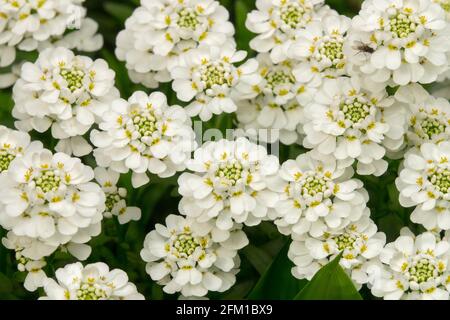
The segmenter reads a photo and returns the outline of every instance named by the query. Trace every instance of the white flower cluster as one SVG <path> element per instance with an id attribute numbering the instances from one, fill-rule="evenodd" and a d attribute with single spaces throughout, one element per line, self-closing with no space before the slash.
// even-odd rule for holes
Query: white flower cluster
<path id="1" fill-rule="evenodd" d="M 292 238 L 288 256 L 294 264 L 293 277 L 310 280 L 325 265 L 340 255 L 339 263 L 359 290 L 365 284 L 374 296 L 386 299 L 450 299 L 450 131 L 450 102 L 433 96 L 421 85 L 444 80 L 450 73 L 450 4 L 448 0 L 366 0 L 353 20 L 337 13 L 319 0 L 256 0 L 256 9 L 248 14 L 245 26 L 257 35 L 249 42 L 257 57 L 247 59 L 247 53 L 238 49 L 228 11 L 216 0 L 142 0 L 117 37 L 116 57 L 124 62 L 132 81 L 154 89 L 162 82 L 171 82 L 173 93 L 169 99 L 162 93 L 137 91 L 123 100 L 115 86 L 115 73 L 104 60 L 78 55 L 70 50 L 94 51 L 102 41 L 95 22 L 86 18 L 82 0 L 44 1 L 0 0 L 0 69 L 14 63 L 16 50 L 40 51 L 37 61 L 11 67 L 20 76 L 13 88 L 15 131 L 0 125 L 0 224 L 7 232 L 1 243 L 14 252 L 19 271 L 27 272 L 24 286 L 31 291 L 43 286 L 46 295 L 41 299 L 144 299 L 122 270 L 110 270 L 106 264 L 70 264 L 56 271 L 56 281 L 46 277 L 48 258 L 57 250 L 68 251 L 79 260 L 87 259 L 91 250 L 87 242 L 100 233 L 103 218 L 117 217 L 119 225 L 141 219 L 141 208 L 127 205 L 127 189 L 122 187 L 121 173 L 130 175 L 132 188 L 144 188 L 152 176 L 177 179 L 180 215 L 169 215 L 146 236 L 141 254 L 151 279 L 161 285 L 165 293 L 200 299 L 212 292 L 225 292 L 234 285 L 240 266 L 238 251 L 250 243 L 243 229 L 271 220 L 282 234 Z M 405 228 L 394 242 L 388 243 L 376 224 L 383 212 L 370 213 L 369 196 L 362 181 L 383 180 L 400 163 L 396 184 L 400 205 L 411 209 L 410 220 L 418 225 L 418 237 Z M 191 118 L 210 121 L 214 115 L 236 113 L 236 125 L 246 135 L 266 142 L 295 145 L 286 152 L 291 158 L 280 164 L 279 158 L 248 138 L 216 139 L 199 145 Z M 49 131 L 57 144 L 52 152 L 26 133 L 34 130 L 40 133 Z M 0 75 L 0 86 L 15 80 L 13 75 Z M 79 29 L 67 32 L 77 20 Z M 185 107 L 172 104 L 176 97 Z M 141 195 L 140 190 L 132 194 L 133 200 Z M 83 156 L 92 168 L 80 162 Z"/>
<path id="2" fill-rule="evenodd" d="M 247 54 L 245 51 L 236 51 L 235 45 L 231 43 L 227 43 L 220 47 L 216 46 L 202 46 L 197 49 L 189 51 L 184 57 L 185 63 L 181 66 L 174 67 L 171 71 L 171 76 L 174 80 L 172 86 L 178 97 L 181 101 L 190 102 L 186 109 L 188 113 L 191 117 L 198 115 L 202 121 L 206 121 L 210 120 L 213 114 L 230 113 L 235 112 L 237 108 L 235 101 L 252 98 L 256 96 L 257 92 L 254 87 L 261 82 L 261 76 L 257 73 L 258 65 L 256 59 L 250 59 L 238 67 L 235 64 L 244 60 Z"/>
<path id="3" fill-rule="evenodd" d="M 401 236 L 397 238 L 394 242 L 387 244 L 379 256 L 379 261 L 368 268 L 368 272 L 373 281 L 371 290 L 373 295 L 391 300 L 405 299 L 414 300 L 449 300 L 450 284 L 449 280 L 450 276 L 449 264 L 450 262 L 450 245 L 447 239 L 443 239 L 430 232 L 423 233 L 416 237 L 409 229 L 405 228 L 401 232 Z"/>
<path id="4" fill-rule="evenodd" d="M 73 255 L 81 260 L 85 260 L 92 250 L 85 243 L 100 233 L 102 216 L 105 206 L 105 195 L 99 186 L 91 181 L 94 177 L 94 172 L 90 167 L 83 165 L 79 159 L 71 157 L 63 153 L 52 154 L 48 149 L 40 148 L 36 150 L 28 150 L 21 156 L 14 159 L 10 164 L 8 170 L 0 175 L 0 182 L 2 186 L 2 191 L 0 195 L 0 225 L 10 232 L 7 238 L 8 247 L 14 247 L 25 259 L 40 260 L 62 246 Z"/>
<path id="5" fill-rule="evenodd" d="M 217 142 L 210 142 L 206 143 L 195 151 L 194 158 L 187 161 L 187 168 L 194 173 L 184 173 L 178 178 L 179 192 L 182 196 L 179 206 L 180 213 L 194 219 L 200 223 L 209 222 L 214 226 L 214 231 L 220 238 L 227 239 L 230 235 L 230 231 L 234 229 L 236 224 L 243 224 L 253 226 L 270 217 L 278 198 L 276 193 L 268 189 L 270 185 L 269 178 L 273 177 L 277 172 L 279 165 L 278 159 L 272 155 L 268 155 L 265 148 L 255 144 L 244 138 L 239 138 L 235 141 L 221 140 Z"/>
<path id="6" fill-rule="evenodd" d="M 110 69 L 105 61 L 100 59 L 94 61 L 87 56 L 77 56 L 70 50 L 60 47 L 55 49 L 50 48 L 43 51 L 35 63 L 25 63 L 22 67 L 21 77 L 16 83 L 13 89 L 13 97 L 15 104 L 12 114 L 17 119 L 16 127 L 23 131 L 35 130 L 41 133 L 46 131 L 50 128 L 53 137 L 59 140 L 56 150 L 79 156 L 83 156 L 91 152 L 92 148 L 83 137 L 93 125 L 101 120 L 104 113 L 109 109 L 113 99 L 119 96 L 119 92 L 114 86 L 115 72 Z"/>
<path id="7" fill-rule="evenodd" d="M 234 43 L 234 26 L 228 21 L 229 15 L 228 11 L 215 0 L 141 0 L 141 4 L 126 21 L 125 30 L 121 31 L 117 37 L 117 45 L 116 54 L 119 60 L 126 62 L 130 77 L 134 81 L 151 88 L 157 87 L 159 82 L 166 82 L 171 80 L 169 73 L 173 68 L 183 64 L 183 56 L 189 51 L 203 45 L 220 47 L 226 43 Z"/>
<path id="8" fill-rule="evenodd" d="M 393 97 L 389 97 L 384 89 L 379 92 L 370 91 L 362 87 L 359 77 L 349 78 L 327 79 L 320 90 L 314 95 L 314 101 L 305 108 L 304 126 L 305 138 L 303 143 L 306 148 L 313 148 L 323 155 L 331 155 L 339 161 L 341 166 L 348 166 L 357 160 L 357 173 L 363 175 L 373 174 L 379 176 L 386 171 L 388 164 L 383 158 L 387 151 L 398 151 L 403 145 L 404 135 L 406 128 L 406 116 L 404 110 L 395 101 Z"/>
<path id="9" fill-rule="evenodd" d="M 28 52 L 36 50 L 41 51 L 45 48 L 58 46 L 81 51 L 97 51 L 103 44 L 102 35 L 96 34 L 99 25 L 93 20 L 86 17 L 86 10 L 82 5 L 85 0 L 50 0 L 40 1 L 20 0 L 16 1 L 2 0 L 0 4 L 0 67 L 4 68 L 14 64 L 18 50 Z M 13 73 L 2 73 L 0 77 L 0 87 L 4 88 L 13 84 L 16 79 Z"/>
<path id="10" fill-rule="evenodd" d="M 147 262 L 146 270 L 153 280 L 164 286 L 163 290 L 168 293 L 180 292 L 184 296 L 195 296 L 200 297 L 206 295 L 210 291 L 222 292 L 228 290 L 236 281 L 235 274 L 237 273 L 240 262 L 237 251 L 249 243 L 245 234 L 238 225 L 234 226 L 226 240 L 220 239 L 213 233 L 214 225 L 208 222 L 200 223 L 191 218 L 186 218 L 175 215 L 169 215 L 166 219 L 166 225 L 157 224 L 156 229 L 148 234 L 144 242 L 144 247 L 141 252 L 141 257 Z"/>
<path id="11" fill-rule="evenodd" d="M 321 237 L 313 237 L 306 235 L 295 237 L 292 243 L 288 254 L 290 259 L 294 262 L 295 266 L 292 270 L 293 275 L 300 279 L 307 278 L 309 281 L 320 268 L 335 258 L 342 251 L 342 257 L 339 264 L 350 274 L 351 279 L 359 286 L 368 283 L 369 279 L 367 271 L 370 267 L 373 259 L 379 255 L 385 243 L 386 239 L 385 233 L 377 232 L 377 225 L 370 219 L 368 211 L 363 217 L 354 223 L 352 223 L 343 228 L 339 228 L 329 232 L 324 233 Z"/>
<path id="12" fill-rule="evenodd" d="M 287 144 L 292 144 L 296 142 L 300 142 L 301 122 L 304 117 L 304 106 L 310 102 L 315 92 L 315 88 L 299 83 L 296 79 L 293 72 L 297 63 L 292 60 L 285 60 L 277 64 L 274 64 L 267 53 L 261 53 L 256 58 L 259 65 L 258 72 L 261 76 L 261 82 L 253 86 L 253 90 L 257 92 L 257 96 L 251 99 L 241 100 L 237 102 L 238 108 L 236 112 L 240 126 L 250 134 L 254 132 L 253 136 L 257 136 L 263 141 L 273 143 L 279 138 L 282 143 Z M 267 129 L 267 134 L 262 134 L 261 129 Z"/>
<path id="13" fill-rule="evenodd" d="M 362 187 L 362 182 L 356 179 L 351 179 L 352 173 L 350 169 L 340 169 L 337 165 L 337 161 L 331 157 L 325 157 L 319 154 L 310 152 L 301 155 L 295 160 L 288 160 L 282 164 L 278 176 L 274 177 L 268 185 L 270 189 L 278 193 L 279 198 L 275 206 L 275 223 L 281 233 L 297 237 L 308 233 L 314 237 L 322 237 L 331 230 L 342 229 L 351 223 L 359 220 L 367 209 L 365 204 L 368 200 L 367 192 Z"/>
<path id="14" fill-rule="evenodd" d="M 404 85 L 411 83 L 430 83 L 437 80 L 438 76 L 448 70 L 450 53 L 449 30 L 449 24 L 447 20 L 445 11 L 436 2 L 429 0 L 368 0 L 363 3 L 362 11 L 353 20 L 350 40 L 346 44 L 345 51 L 352 69 L 365 75 L 367 79 L 375 83 L 385 83 L 391 86 Z"/>
<path id="15" fill-rule="evenodd" d="M 108 111 L 102 118 L 99 125 L 100 130 L 93 130 L 91 134 L 91 140 L 96 147 L 94 155 L 98 165 L 102 167 L 108 167 L 112 170 L 119 173 L 125 173 L 131 170 L 133 186 L 137 188 L 149 182 L 147 171 L 162 177 L 171 177 L 178 171 L 185 170 L 185 163 L 196 146 L 195 135 L 191 125 L 191 120 L 184 109 L 179 106 L 168 106 L 166 96 L 158 91 L 148 95 L 141 91 L 137 91 L 127 101 L 120 99 L 113 100 Z"/>
<path id="16" fill-rule="evenodd" d="M 138 292 L 136 287 L 133 283 L 129 282 L 127 274 L 123 271 L 118 269 L 110 270 L 106 264 L 102 263 L 95 263 L 84 266 L 79 262 L 75 263 L 69 264 L 62 268 L 58 269 L 55 273 L 57 281 L 53 279 L 49 278 L 45 281 L 44 290 L 46 295 L 39 298 L 43 300 L 144 300 L 144 296 Z"/>

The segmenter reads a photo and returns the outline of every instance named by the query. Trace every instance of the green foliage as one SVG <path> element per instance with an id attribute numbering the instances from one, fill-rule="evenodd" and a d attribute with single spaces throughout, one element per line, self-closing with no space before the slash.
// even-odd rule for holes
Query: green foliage
<path id="1" fill-rule="evenodd" d="M 271 264 L 267 267 L 265 271 L 250 293 L 247 298 L 252 300 L 265 299 L 288 299 L 292 299 L 306 283 L 306 280 L 298 280 L 291 275 L 291 271 L 293 264 L 289 259 L 287 255 L 289 249 L 290 241 L 285 241 L 285 244 L 279 252 Z"/>
<path id="2" fill-rule="evenodd" d="M 361 300 L 362 298 L 354 286 L 351 280 L 339 264 L 342 254 L 342 253 L 333 260 L 319 270 L 311 280 L 299 293 L 295 298 L 295 300 Z"/>

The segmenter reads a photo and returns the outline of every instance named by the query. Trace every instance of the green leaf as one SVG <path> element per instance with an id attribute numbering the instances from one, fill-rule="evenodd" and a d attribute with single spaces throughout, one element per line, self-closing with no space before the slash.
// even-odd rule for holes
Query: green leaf
<path id="1" fill-rule="evenodd" d="M 281 299 L 292 299 L 307 282 L 306 280 L 297 280 L 292 276 L 291 271 L 293 264 L 290 260 L 287 255 L 289 249 L 290 241 L 287 241 L 278 254 L 259 280 L 250 293 L 247 298 L 252 300 L 263 299 L 270 299 L 274 300 Z"/>
<path id="2" fill-rule="evenodd" d="M 270 255 L 263 250 L 251 244 L 248 244 L 242 251 L 245 256 L 251 263 L 253 267 L 257 270 L 259 274 L 263 275 L 268 265 L 270 265 L 272 258 Z"/>
<path id="3" fill-rule="evenodd" d="M 362 300 L 362 298 L 354 286 L 352 281 L 339 264 L 342 254 L 342 253 L 332 261 L 320 269 L 311 280 L 300 292 L 295 298 L 295 300 Z"/>

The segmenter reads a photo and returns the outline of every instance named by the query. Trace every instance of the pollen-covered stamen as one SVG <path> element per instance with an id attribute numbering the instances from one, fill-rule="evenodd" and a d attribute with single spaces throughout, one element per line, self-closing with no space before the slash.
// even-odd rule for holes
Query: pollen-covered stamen
<path id="1" fill-rule="evenodd" d="M 281 8 L 280 17 L 283 22 L 288 26 L 295 30 L 302 20 L 305 13 L 305 9 L 301 6 L 300 5 L 295 3 L 292 3 L 288 5 Z"/>
<path id="2" fill-rule="evenodd" d="M 142 115 L 144 114 L 137 115 L 133 117 L 133 123 L 135 127 L 136 130 L 140 133 L 141 137 L 146 136 L 151 136 L 157 129 L 156 123 L 157 121 L 156 117 L 151 113 L 147 114 L 149 115 Z"/>
<path id="3" fill-rule="evenodd" d="M 279 71 L 273 71 L 268 73 L 265 78 L 267 82 L 267 86 L 271 89 L 273 89 L 277 87 L 278 86 L 291 84 L 295 83 L 295 77 L 290 73 L 286 72 L 282 70 L 277 70 Z"/>
<path id="4" fill-rule="evenodd" d="M 201 67 L 200 73 L 201 75 L 200 77 L 206 89 L 211 89 L 215 84 L 220 86 L 225 84 L 227 85 L 231 85 L 231 79 L 230 74 L 231 68 L 223 63 L 221 62 L 213 62 L 215 63 L 210 63 Z"/>
<path id="5" fill-rule="evenodd" d="M 234 186 L 242 177 L 243 168 L 241 164 L 237 162 L 233 163 L 227 163 L 221 164 L 216 172 L 216 177 L 220 178 L 223 181 L 228 185 Z"/>
<path id="6" fill-rule="evenodd" d="M 92 284 L 86 283 L 82 283 L 80 287 L 81 288 L 77 290 L 77 296 L 78 300 L 96 300 L 103 299 L 107 298 L 107 295 L 104 289 L 99 288 Z"/>
<path id="7" fill-rule="evenodd" d="M 178 235 L 173 244 L 173 248 L 175 249 L 177 254 L 183 257 L 189 257 L 195 252 L 196 248 L 200 246 L 200 241 L 189 233 L 184 233 Z"/>
<path id="8" fill-rule="evenodd" d="M 361 101 L 357 98 L 355 99 L 349 99 L 340 105 L 340 109 L 343 113 L 345 118 L 355 124 L 360 122 L 364 120 L 370 113 L 370 106 L 368 103 Z"/>
<path id="9" fill-rule="evenodd" d="M 389 28 L 393 36 L 397 38 L 404 38 L 408 37 L 411 33 L 415 32 L 417 25 L 412 19 L 410 16 L 403 14 L 399 14 L 395 16 L 390 18 Z"/>
<path id="10" fill-rule="evenodd" d="M 0 173 L 4 171 L 8 170 L 10 163 L 15 159 L 15 155 L 9 152 L 11 151 L 4 149 L 0 149 Z"/>
<path id="11" fill-rule="evenodd" d="M 426 258 L 421 258 L 416 260 L 408 270 L 409 278 L 410 282 L 420 283 L 428 281 L 430 279 L 436 278 L 439 274 L 438 270 L 433 262 Z"/>
<path id="12" fill-rule="evenodd" d="M 354 243 L 356 242 L 357 238 L 357 236 L 353 234 L 345 233 L 343 234 L 342 234 L 332 238 L 335 242 L 339 250 L 349 249 L 353 249 L 354 247 Z"/>
<path id="13" fill-rule="evenodd" d="M 435 135 L 438 135 L 444 132 L 445 132 L 446 125 L 437 119 L 429 118 L 425 118 L 420 124 L 421 127 L 423 132 L 426 136 L 425 138 L 430 139 Z"/>
<path id="14" fill-rule="evenodd" d="M 450 11 L 450 1 L 448 0 L 446 1 L 442 1 L 441 0 L 440 5 L 448 14 Z"/>
<path id="15" fill-rule="evenodd" d="M 195 30 L 199 23 L 198 16 L 198 14 L 191 8 L 184 8 L 177 12 L 178 16 L 178 20 L 177 23 L 179 27 L 184 28 Z"/>
<path id="16" fill-rule="evenodd" d="M 61 182 L 61 178 L 57 175 L 55 173 L 53 170 L 45 170 L 40 173 L 40 175 L 35 178 L 34 179 L 35 184 L 37 189 L 38 189 L 45 193 L 52 191 L 57 191 L 59 188 Z"/>
<path id="17" fill-rule="evenodd" d="M 83 80 L 85 76 L 85 73 L 81 70 L 75 67 L 71 69 L 63 69 L 60 71 L 60 75 L 65 79 L 67 83 L 67 87 L 73 92 L 83 87 Z"/>
<path id="18" fill-rule="evenodd" d="M 449 193 L 450 189 L 450 170 L 448 169 L 439 168 L 433 172 L 429 177 L 429 180 L 434 186 L 437 191 L 442 193 L 445 194 Z"/>
<path id="19" fill-rule="evenodd" d="M 344 57 L 343 48 L 343 41 L 331 38 L 330 39 L 326 39 L 319 45 L 318 52 L 317 60 L 320 61 L 327 60 L 331 62 L 332 66 L 335 66 L 341 63 Z"/>

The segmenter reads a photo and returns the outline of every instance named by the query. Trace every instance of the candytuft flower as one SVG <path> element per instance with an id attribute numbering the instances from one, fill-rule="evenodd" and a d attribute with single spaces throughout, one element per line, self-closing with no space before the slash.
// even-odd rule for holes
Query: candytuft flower
<path id="1" fill-rule="evenodd" d="M 174 80 L 172 84 L 172 88 L 177 94 L 178 99 L 185 102 L 190 102 L 186 108 L 189 115 L 193 117 L 198 115 L 202 121 L 207 121 L 211 119 L 213 114 L 230 113 L 236 111 L 237 107 L 235 101 L 243 99 L 247 99 L 255 97 L 258 93 L 253 89 L 261 80 L 261 76 L 257 73 L 258 65 L 256 59 L 250 59 L 238 67 L 235 64 L 244 60 L 247 53 L 244 51 L 236 51 L 235 45 L 229 42 L 220 47 L 214 46 L 203 46 L 195 50 L 191 50 L 184 57 L 186 63 L 182 66 L 177 66 L 171 70 L 171 76 Z"/>
<path id="2" fill-rule="evenodd" d="M 142 259 L 147 262 L 146 270 L 153 280 L 164 286 L 163 290 L 170 294 L 180 292 L 184 297 L 195 296 L 200 297 L 206 295 L 210 291 L 222 292 L 227 290 L 236 282 L 235 275 L 238 271 L 240 261 L 237 251 L 249 243 L 244 232 L 237 226 L 231 231 L 230 236 L 226 241 L 219 241 L 215 239 L 213 230 L 214 226 L 209 223 L 198 223 L 194 219 L 173 215 L 169 215 L 166 219 L 166 225 L 156 224 L 156 230 L 150 232 L 146 237 L 141 254 Z"/>
<path id="3" fill-rule="evenodd" d="M 82 56 L 75 56 L 73 52 L 64 48 L 57 48 L 44 50 L 35 63 L 25 63 L 22 67 L 21 77 L 16 83 L 13 89 L 13 97 L 15 104 L 12 115 L 17 119 L 16 127 L 22 131 L 28 131 L 35 130 L 41 133 L 50 129 L 53 137 L 59 140 L 56 150 L 79 156 L 85 155 L 91 152 L 92 148 L 82 136 L 88 132 L 93 124 L 97 123 L 108 109 L 112 100 L 120 95 L 114 84 L 115 72 L 110 69 L 105 61 L 101 59 L 93 61 L 88 57 Z"/>
<path id="4" fill-rule="evenodd" d="M 401 205 L 405 207 L 412 207 L 416 206 L 410 217 L 412 222 L 422 224 L 428 231 L 435 228 L 446 230 L 450 229 L 450 165 L 449 161 L 450 157 L 450 142 L 446 141 L 437 145 L 432 143 L 426 143 L 422 144 L 419 150 L 413 150 L 406 155 L 403 168 L 395 182 L 397 187 L 400 192 L 399 200 Z"/>
<path id="5" fill-rule="evenodd" d="M 279 166 L 278 159 L 272 155 L 268 155 L 266 150 L 263 146 L 254 144 L 245 138 L 239 138 L 235 141 L 222 140 L 215 142 L 208 142 L 194 152 L 194 159 L 187 161 L 187 167 L 193 173 L 183 173 L 178 180 L 179 187 L 178 191 L 183 197 L 178 205 L 181 214 L 194 218 L 201 223 L 210 221 L 217 228 L 216 232 L 227 238 L 229 232 L 237 222 L 251 226 L 259 224 L 263 220 L 267 220 L 277 200 L 277 195 L 269 189 L 268 178 L 276 174 Z"/>
<path id="6" fill-rule="evenodd" d="M 183 56 L 189 51 L 201 45 L 212 46 L 221 46 L 227 42 L 233 42 L 234 28 L 229 21 L 229 12 L 215 0 L 187 0 L 183 1 L 173 0 L 142 0 L 140 5 L 126 21 L 125 30 L 121 31 L 117 37 L 116 55 L 120 61 L 125 61 L 131 78 L 135 82 L 143 83 L 147 87 L 153 88 L 157 87 L 159 82 L 170 82 L 169 72 L 175 67 L 183 63 Z"/>
<path id="7" fill-rule="evenodd" d="M 128 281 L 128 277 L 126 273 L 119 269 L 109 270 L 108 265 L 100 262 L 86 265 L 84 268 L 80 261 L 55 270 L 56 280 L 50 278 L 45 281 L 44 290 L 46 295 L 38 298 L 44 300 L 144 300 L 144 296 L 138 292 L 136 286 L 132 283 Z"/>
<path id="8" fill-rule="evenodd" d="M 363 6 L 358 16 L 354 17 L 352 25 L 351 36 L 346 45 L 345 51 L 349 61 L 353 66 L 354 72 L 361 73 L 373 82 L 393 86 L 411 83 L 430 83 L 436 80 L 438 76 L 448 70 L 450 46 L 448 40 L 449 23 L 446 19 L 445 12 L 439 5 L 430 0 L 404 0 L 394 1 L 382 0 L 380 1 L 365 1 Z"/>
<path id="9" fill-rule="evenodd" d="M 149 182 L 148 171 L 161 177 L 171 177 L 178 171 L 185 170 L 185 163 L 196 146 L 194 131 L 191 127 L 191 120 L 182 107 L 178 106 L 168 106 L 166 96 L 158 91 L 148 95 L 141 91 L 137 91 L 127 101 L 120 99 L 114 100 L 110 111 L 104 115 L 99 125 L 100 130 L 93 130 L 91 134 L 91 141 L 97 148 L 94 153 L 98 166 L 107 167 L 118 173 L 125 173 L 131 170 L 133 186 L 137 188 Z"/>

